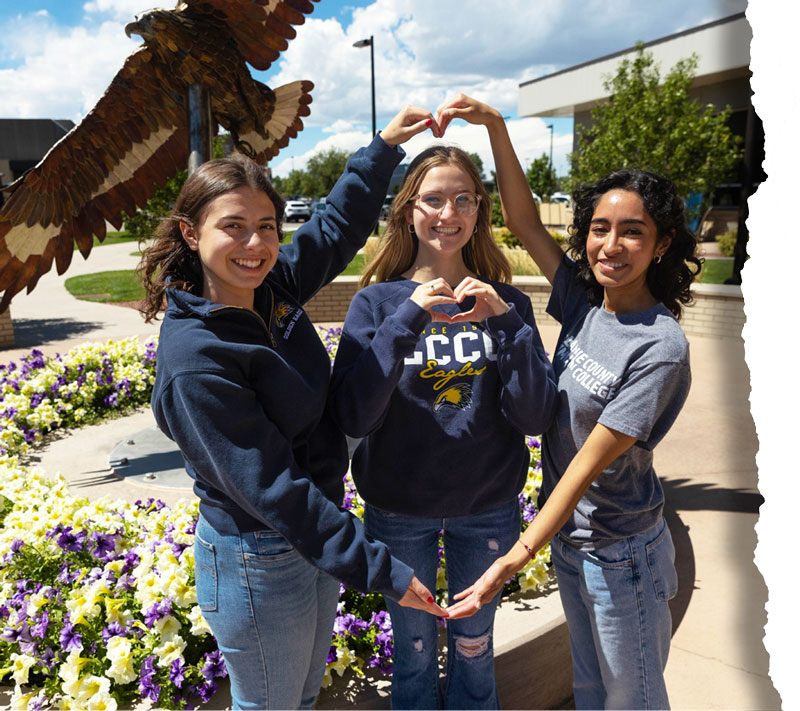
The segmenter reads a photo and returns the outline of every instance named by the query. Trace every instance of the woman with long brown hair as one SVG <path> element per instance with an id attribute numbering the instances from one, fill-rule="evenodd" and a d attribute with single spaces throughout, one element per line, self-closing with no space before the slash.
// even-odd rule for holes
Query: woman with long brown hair
<path id="1" fill-rule="evenodd" d="M 332 378 L 331 405 L 335 418 L 348 435 L 364 438 L 354 454 L 351 468 L 357 488 L 366 501 L 365 520 L 367 532 L 390 545 L 393 554 L 411 566 L 428 589 L 435 585 L 439 558 L 439 539 L 442 534 L 449 587 L 458 591 L 468 584 L 520 536 L 519 496 L 531 461 L 524 435 L 543 432 L 552 418 L 556 385 L 534 321 L 530 299 L 510 284 L 510 267 L 492 238 L 490 198 L 470 157 L 460 148 L 438 145 L 421 152 L 411 163 L 392 206 L 382 248 L 366 270 L 346 318 Z M 403 608 L 387 598 L 394 631 L 393 708 L 498 708 L 492 637 L 497 595 L 476 616 L 448 624 L 448 663 L 445 690 L 438 684 L 438 625 L 432 616 Z"/>

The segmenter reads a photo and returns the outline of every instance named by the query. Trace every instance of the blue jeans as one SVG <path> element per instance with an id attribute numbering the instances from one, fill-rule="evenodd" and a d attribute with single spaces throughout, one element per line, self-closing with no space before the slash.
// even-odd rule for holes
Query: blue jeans
<path id="1" fill-rule="evenodd" d="M 394 664 L 392 682 L 392 708 L 397 709 L 499 709 L 494 669 L 493 642 L 493 623 L 499 595 L 471 618 L 447 621 L 448 658 L 444 693 L 440 687 L 438 668 L 438 619 L 428 613 L 400 606 L 387 598 L 386 603 L 391 617 L 394 634 Z M 416 575 L 431 592 L 435 591 L 439 534 L 443 530 L 448 588 L 451 596 L 472 584 L 500 556 L 509 550 L 520 534 L 520 517 L 517 499 L 485 513 L 449 518 L 422 518 L 391 514 L 367 505 L 365 512 L 366 531 L 372 536 L 388 545 L 393 555 L 413 568 Z"/>
<path id="2" fill-rule="evenodd" d="M 313 708 L 326 666 L 339 592 L 339 582 L 311 565 L 277 532 L 270 530 L 231 535 L 218 534 L 201 516 L 197 524 L 195 543 L 195 563 L 198 604 L 216 639 L 230 676 L 233 705 L 236 709 L 282 709 Z"/>
<path id="3" fill-rule="evenodd" d="M 559 590 L 569 630 L 573 663 L 575 704 L 577 709 L 670 709 L 663 674 L 669 652 L 671 633 L 671 617 L 668 602 L 677 592 L 677 576 L 674 564 L 675 551 L 669 530 L 663 518 L 656 526 L 641 534 L 627 538 L 593 552 L 582 552 L 566 545 L 556 535 L 551 542 L 552 559 L 557 575 Z"/>

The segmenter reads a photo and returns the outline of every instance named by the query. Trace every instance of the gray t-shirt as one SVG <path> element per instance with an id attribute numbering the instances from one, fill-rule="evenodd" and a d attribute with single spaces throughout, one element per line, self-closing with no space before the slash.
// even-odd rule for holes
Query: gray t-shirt
<path id="1" fill-rule="evenodd" d="M 688 343 L 675 318 L 662 303 L 639 313 L 614 314 L 589 303 L 585 289 L 574 280 L 574 262 L 566 256 L 556 273 L 547 312 L 563 324 L 553 362 L 558 388 L 558 406 L 556 419 L 543 438 L 542 455 L 543 483 L 539 501 L 541 507 L 597 423 L 636 438 L 637 442 L 617 459 L 594 481 L 558 535 L 568 544 L 583 550 L 596 550 L 626 537 L 643 532 L 659 522 L 663 507 L 664 493 L 652 465 L 652 450 L 672 426 L 686 399 L 691 384 Z"/>

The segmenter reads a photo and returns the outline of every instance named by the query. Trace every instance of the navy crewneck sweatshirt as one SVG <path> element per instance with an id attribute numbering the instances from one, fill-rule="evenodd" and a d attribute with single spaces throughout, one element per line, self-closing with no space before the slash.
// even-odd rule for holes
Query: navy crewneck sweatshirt
<path id="1" fill-rule="evenodd" d="M 335 362 L 331 388 L 331 406 L 336 420 L 348 435 L 363 438 L 350 465 L 359 492 L 368 503 L 387 512 L 423 517 L 449 517 L 489 511 L 515 498 L 524 484 L 530 459 L 524 436 L 542 433 L 553 419 L 556 393 L 555 379 L 534 320 L 530 299 L 511 285 L 488 281 L 511 309 L 480 323 L 449 324 L 431 321 L 430 315 L 409 298 L 419 284 L 400 277 L 364 288 L 355 297 L 348 312 Z M 473 308 L 474 296 L 457 305 L 436 306 L 450 315 Z"/>

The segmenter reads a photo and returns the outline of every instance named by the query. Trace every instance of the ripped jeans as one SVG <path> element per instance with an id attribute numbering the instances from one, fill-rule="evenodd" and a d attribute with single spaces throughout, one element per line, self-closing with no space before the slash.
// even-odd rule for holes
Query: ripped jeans
<path id="1" fill-rule="evenodd" d="M 493 624 L 499 596 L 471 617 L 447 622 L 447 662 L 445 688 L 441 688 L 438 669 L 438 619 L 425 612 L 401 606 L 387 598 L 386 603 L 391 616 L 394 633 L 394 667 L 392 679 L 392 709 L 498 709 L 499 702 L 495 680 L 493 648 Z M 429 590 L 434 591 L 439 560 L 438 553 L 439 534 L 443 531 L 449 595 L 453 595 L 471 585 L 500 556 L 509 550 L 520 535 L 520 514 L 516 499 L 488 512 L 448 518 L 422 518 L 391 514 L 367 505 L 365 509 L 365 523 L 368 534 L 388 545 L 393 555 L 413 568 L 416 575 Z"/>

